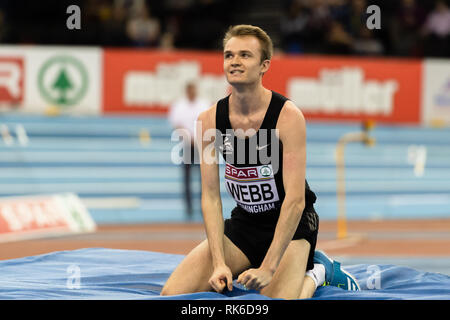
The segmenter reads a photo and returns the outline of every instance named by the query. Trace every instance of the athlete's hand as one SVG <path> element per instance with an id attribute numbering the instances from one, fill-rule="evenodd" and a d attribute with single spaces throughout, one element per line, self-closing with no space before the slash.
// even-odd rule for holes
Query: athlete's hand
<path id="1" fill-rule="evenodd" d="M 233 287 L 232 277 L 232 273 L 230 269 L 225 265 L 221 265 L 223 266 L 216 267 L 213 272 L 213 273 L 208 282 L 211 286 L 216 292 L 220 293 L 227 287 L 229 291 L 232 291 Z"/>
<path id="2" fill-rule="evenodd" d="M 265 287 L 271 282 L 273 275 L 272 271 L 265 269 L 260 268 L 256 269 L 249 269 L 240 274 L 236 282 L 243 285 L 247 288 L 253 290 L 260 290 Z"/>

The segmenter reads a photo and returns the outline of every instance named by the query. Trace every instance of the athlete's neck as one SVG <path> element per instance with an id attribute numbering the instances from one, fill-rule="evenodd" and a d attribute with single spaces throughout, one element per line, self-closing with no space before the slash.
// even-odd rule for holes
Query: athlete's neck
<path id="1" fill-rule="evenodd" d="M 265 88 L 261 85 L 255 87 L 249 87 L 241 88 L 233 87 L 232 92 L 230 98 L 230 108 L 232 108 L 234 113 L 238 114 L 247 115 L 257 112 L 268 107 L 265 102 L 269 99 L 271 95 L 271 91 Z"/>

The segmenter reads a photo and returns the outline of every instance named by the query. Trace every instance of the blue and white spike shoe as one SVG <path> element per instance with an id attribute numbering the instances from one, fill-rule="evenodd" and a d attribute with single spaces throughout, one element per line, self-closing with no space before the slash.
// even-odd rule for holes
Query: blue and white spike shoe
<path id="1" fill-rule="evenodd" d="M 359 291 L 361 290 L 359 285 L 355 278 L 348 272 L 341 268 L 341 263 L 330 258 L 321 250 L 316 250 L 313 259 L 314 263 L 318 263 L 324 265 L 325 269 L 325 281 L 324 286 L 331 285 L 329 286 L 334 286 L 350 291 Z"/>

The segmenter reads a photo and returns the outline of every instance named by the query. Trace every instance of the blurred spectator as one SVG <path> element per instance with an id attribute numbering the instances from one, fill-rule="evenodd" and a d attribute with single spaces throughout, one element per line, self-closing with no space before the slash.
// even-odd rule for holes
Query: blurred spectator
<path id="1" fill-rule="evenodd" d="M 283 50 L 290 53 L 300 53 L 304 51 L 303 45 L 306 40 L 308 35 L 307 28 L 309 21 L 310 16 L 303 6 L 299 0 L 293 0 L 289 5 L 287 11 L 283 15 L 280 22 L 280 26 L 282 41 Z"/>
<path id="2" fill-rule="evenodd" d="M 445 1 L 444 0 L 440 0 L 436 2 L 435 8 L 429 15 L 425 23 L 423 31 L 425 35 L 433 35 L 438 37 L 443 38 L 447 37 L 450 33 L 450 10 Z"/>
<path id="3" fill-rule="evenodd" d="M 361 26 L 358 37 L 357 36 L 353 42 L 353 53 L 360 55 L 382 55 L 384 52 L 384 48 L 382 42 L 374 37 L 373 31 L 369 29 L 365 26 Z"/>
<path id="4" fill-rule="evenodd" d="M 349 25 L 349 31 L 351 35 L 356 37 L 359 36 L 360 32 L 361 26 L 366 26 L 366 22 L 368 17 L 368 15 L 366 11 L 368 5 L 366 0 L 351 0 L 350 12 Z"/>
<path id="5" fill-rule="evenodd" d="M 309 51 L 315 53 L 320 53 L 323 48 L 323 43 L 331 22 L 331 15 L 326 0 L 310 0 L 310 7 L 311 13 L 308 25 L 308 34 L 309 34 L 307 46 L 309 47 Z"/>
<path id="6" fill-rule="evenodd" d="M 115 1 L 113 5 L 108 8 L 108 14 L 103 14 L 105 19 L 102 21 L 101 34 L 101 44 L 107 46 L 124 46 L 129 45 L 129 40 L 125 28 L 127 20 L 127 15 L 128 11 L 125 3 L 119 1 Z"/>
<path id="7" fill-rule="evenodd" d="M 416 0 L 401 0 L 399 7 L 392 22 L 391 34 L 394 54 L 402 56 L 416 56 L 421 55 L 421 48 L 419 42 L 419 32 L 426 15 L 424 8 L 419 6 Z"/>
<path id="8" fill-rule="evenodd" d="M 428 16 L 422 29 L 422 33 L 425 37 L 424 49 L 426 56 L 450 56 L 450 19 L 450 10 L 447 4 L 444 0 L 438 0 L 433 11 Z"/>
<path id="9" fill-rule="evenodd" d="M 329 29 L 326 39 L 326 53 L 331 54 L 350 54 L 352 51 L 353 43 L 353 39 L 350 34 L 346 31 L 341 23 L 333 20 Z"/>
<path id="10" fill-rule="evenodd" d="M 332 20 L 338 22 L 343 26 L 345 30 L 349 30 L 350 18 L 350 4 L 348 0 L 328 0 L 329 9 L 330 15 Z"/>
<path id="11" fill-rule="evenodd" d="M 189 151 L 186 153 L 183 152 L 183 169 L 184 183 L 185 201 L 186 213 L 188 220 L 192 220 L 193 216 L 193 211 L 191 183 L 191 173 L 194 166 L 198 167 L 194 160 L 198 158 L 197 149 L 194 141 L 195 123 L 200 113 L 207 109 L 209 106 L 209 102 L 199 97 L 197 91 L 196 83 L 192 81 L 185 86 L 185 97 L 182 98 L 174 103 L 171 107 L 168 115 L 168 119 L 173 128 L 183 130 L 188 136 L 183 135 L 183 141 L 185 144 L 183 147 L 183 151 Z"/>
<path id="12" fill-rule="evenodd" d="M 136 1 L 131 9 L 130 18 L 127 24 L 127 34 L 130 39 L 135 46 L 151 46 L 153 47 L 159 44 L 161 28 L 159 20 L 151 15 L 151 11 L 149 7 L 142 1 Z"/>
<path id="13" fill-rule="evenodd" d="M 167 50 L 167 51 L 175 49 L 174 42 L 174 33 L 170 32 L 165 32 L 161 37 L 160 42 L 160 46 L 158 47 L 162 50 Z"/>
<path id="14" fill-rule="evenodd" d="M 164 9 L 165 15 L 164 19 L 165 27 L 165 31 L 162 37 L 161 47 L 165 49 L 175 47 L 175 42 L 178 35 L 180 34 L 181 26 L 183 22 L 183 18 L 185 14 L 193 4 L 195 0 L 168 0 L 164 2 Z"/>

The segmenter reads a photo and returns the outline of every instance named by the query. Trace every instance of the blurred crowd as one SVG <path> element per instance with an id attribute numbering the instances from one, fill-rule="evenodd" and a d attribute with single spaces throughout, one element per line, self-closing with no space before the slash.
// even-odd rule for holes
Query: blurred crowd
<path id="1" fill-rule="evenodd" d="M 0 43 L 96 45 L 122 47 L 155 47 L 163 49 L 181 48 L 215 50 L 220 49 L 223 33 L 231 23 L 236 23 L 236 14 L 251 13 L 255 6 L 264 7 L 264 1 L 250 0 L 243 1 L 235 0 L 72 0 L 46 1 L 24 0 L 1 0 L 0 5 Z M 418 57 L 425 56 L 450 57 L 450 0 L 280 0 L 279 25 L 269 31 L 276 34 L 276 49 L 288 53 L 319 53 L 349 55 L 377 55 Z M 78 4 L 81 9 L 81 29 L 70 33 L 65 27 L 68 14 L 62 14 L 70 4 Z M 370 29 L 365 25 L 369 16 L 365 9 L 372 4 L 378 5 L 380 9 L 381 29 Z"/>
<path id="2" fill-rule="evenodd" d="M 285 2 L 285 13 L 281 19 L 280 27 L 282 38 L 282 48 L 285 52 L 298 53 L 317 53 L 340 54 L 372 55 L 409 56 L 413 57 L 428 56 L 440 56 L 449 57 L 450 31 L 450 12 L 448 0 L 384 0 L 380 1 L 358 0 L 290 0 Z M 381 29 L 369 29 L 366 24 L 369 17 L 373 15 L 376 11 L 367 12 L 367 7 L 374 4 L 380 7 Z"/>
<path id="3" fill-rule="evenodd" d="M 183 48 L 216 49 L 220 44 L 219 39 L 229 22 L 229 13 L 236 0 L 69 0 L 47 1 L 25 0 L 0 0 L 0 42 L 7 43 L 19 43 L 93 45 L 123 47 L 142 47 Z M 66 27 L 66 20 L 69 16 L 66 12 L 66 8 L 74 4 L 81 8 L 81 30 L 69 32 Z"/>

